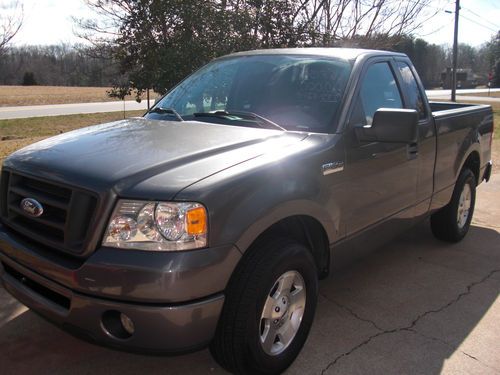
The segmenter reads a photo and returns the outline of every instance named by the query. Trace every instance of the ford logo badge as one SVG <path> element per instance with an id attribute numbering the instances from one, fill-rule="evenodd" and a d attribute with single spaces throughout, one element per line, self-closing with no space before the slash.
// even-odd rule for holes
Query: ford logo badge
<path id="1" fill-rule="evenodd" d="M 42 205 L 36 200 L 32 198 L 24 198 L 20 203 L 20 208 L 21 208 L 23 212 L 30 216 L 35 217 L 40 217 L 43 213 L 44 210 Z"/>

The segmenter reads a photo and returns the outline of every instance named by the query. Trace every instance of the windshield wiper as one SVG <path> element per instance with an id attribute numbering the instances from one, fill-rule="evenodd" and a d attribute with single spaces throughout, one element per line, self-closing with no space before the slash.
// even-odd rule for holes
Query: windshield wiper
<path id="1" fill-rule="evenodd" d="M 157 107 L 155 107 L 150 110 L 146 113 L 150 113 L 167 114 L 172 115 L 176 117 L 178 121 L 184 121 L 183 119 L 180 115 L 175 109 L 171 108 Z"/>
<path id="2" fill-rule="evenodd" d="M 245 118 L 255 120 L 259 123 L 265 125 L 269 128 L 280 129 L 278 130 L 286 131 L 286 129 L 277 124 L 270 120 L 257 114 L 252 112 L 240 111 L 234 111 L 218 110 L 213 112 L 201 112 L 193 113 L 193 116 L 198 117 L 211 117 L 226 118 L 232 116 L 239 117 L 245 119 Z"/>

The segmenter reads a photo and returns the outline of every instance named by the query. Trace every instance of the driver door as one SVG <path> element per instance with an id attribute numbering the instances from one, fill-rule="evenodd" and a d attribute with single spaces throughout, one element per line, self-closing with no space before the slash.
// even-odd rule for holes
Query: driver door
<path id="1" fill-rule="evenodd" d="M 345 133 L 347 143 L 346 156 L 347 191 L 350 198 L 347 203 L 346 234 L 351 235 L 391 217 L 404 220 L 413 218 L 412 210 L 416 199 L 417 173 L 416 144 L 390 143 L 376 141 L 366 142 L 360 142 L 357 138 L 354 130 L 355 126 L 371 125 L 375 112 L 380 108 L 404 108 L 403 98 L 392 60 L 377 59 L 366 65 L 361 79 L 355 92 L 351 115 Z"/>

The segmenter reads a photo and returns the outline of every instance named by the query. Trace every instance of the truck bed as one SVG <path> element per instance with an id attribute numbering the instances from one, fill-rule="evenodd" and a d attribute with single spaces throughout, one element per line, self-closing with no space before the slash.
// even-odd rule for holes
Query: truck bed
<path id="1" fill-rule="evenodd" d="M 450 198 L 458 174 L 462 166 L 460 162 L 471 145 L 475 145 L 478 158 L 477 167 L 478 183 L 481 183 L 483 174 L 487 164 L 491 158 L 491 142 L 493 130 L 493 118 L 492 109 L 490 105 L 444 102 L 429 102 L 435 124 L 437 136 L 435 171 L 434 180 L 434 190 L 444 202 Z"/>
<path id="2" fill-rule="evenodd" d="M 428 101 L 433 115 L 441 115 L 441 112 L 450 112 L 448 111 L 456 112 L 455 110 L 468 110 L 485 108 L 489 108 L 489 105 L 476 104 L 466 103 L 444 102 L 440 102 Z"/>

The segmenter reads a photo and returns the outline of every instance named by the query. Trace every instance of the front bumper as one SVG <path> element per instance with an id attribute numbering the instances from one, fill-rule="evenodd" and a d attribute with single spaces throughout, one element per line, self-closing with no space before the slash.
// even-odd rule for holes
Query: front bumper
<path id="1" fill-rule="evenodd" d="M 9 260 L 4 256 L 0 256 L 2 260 L 0 275 L 4 288 L 18 300 L 49 320 L 82 337 L 101 344 L 132 350 L 152 352 L 182 352 L 200 348 L 208 344 L 213 336 L 224 300 L 222 293 L 200 301 L 178 305 L 144 305 L 119 302 L 92 297 L 73 292 Z M 116 312 L 125 314 L 132 320 L 135 330 L 131 337 L 123 337 L 113 324 L 106 321 L 105 317 Z"/>
<path id="2" fill-rule="evenodd" d="M 0 280 L 6 290 L 22 303 L 41 315 L 71 332 L 97 343 L 128 350 L 157 353 L 190 351 L 206 346 L 212 339 L 224 301 L 223 290 L 236 262 L 239 257 L 230 249 L 216 248 L 190 252 L 163 254 L 164 259 L 145 252 L 130 252 L 119 250 L 123 256 L 118 258 L 112 249 L 100 249 L 91 257 L 79 265 L 67 260 L 51 258 L 35 245 L 22 242 L 19 237 L 0 225 Z M 133 321 L 134 331 L 132 335 L 124 335 L 119 316 L 121 312 Z M 179 291 L 191 290 L 181 302 Z M 210 250 L 221 253 L 216 258 Z M 208 294 L 199 297 L 201 291 Z M 206 278 L 202 285 L 200 277 Z"/>

